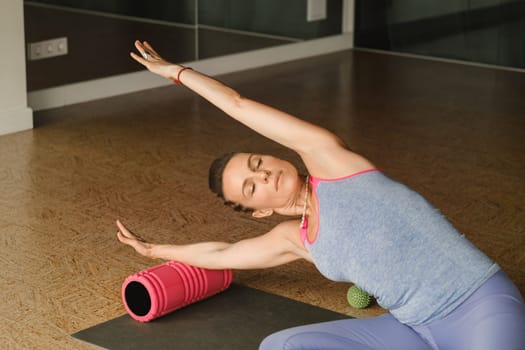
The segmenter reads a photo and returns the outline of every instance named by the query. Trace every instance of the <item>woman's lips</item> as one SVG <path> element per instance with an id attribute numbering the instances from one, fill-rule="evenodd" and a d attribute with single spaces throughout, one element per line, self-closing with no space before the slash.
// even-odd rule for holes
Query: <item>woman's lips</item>
<path id="1" fill-rule="evenodd" d="M 282 171 L 280 171 L 279 173 L 278 171 L 275 181 L 275 190 L 278 191 L 280 178 L 281 177 Z"/>

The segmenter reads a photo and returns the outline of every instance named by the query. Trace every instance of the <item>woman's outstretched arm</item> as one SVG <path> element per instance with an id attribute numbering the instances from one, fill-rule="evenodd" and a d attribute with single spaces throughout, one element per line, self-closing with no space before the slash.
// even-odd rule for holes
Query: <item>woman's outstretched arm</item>
<path id="1" fill-rule="evenodd" d="M 187 87 L 209 101 L 227 114 L 260 134 L 301 154 L 308 153 L 308 149 L 315 144 L 317 148 L 327 144 L 342 146 L 340 139 L 330 132 L 322 128 L 302 120 L 289 114 L 271 107 L 243 97 L 235 90 L 212 78 L 198 72 L 188 69 L 181 71 L 184 67 L 166 61 L 146 42 L 135 41 L 135 45 L 140 54 L 130 53 L 132 58 L 152 72 L 168 79 L 179 79 Z M 143 58 L 146 53 L 148 59 Z"/>
<path id="2" fill-rule="evenodd" d="M 312 175 L 325 178 L 333 178 L 374 167 L 368 160 L 348 149 L 339 137 L 327 130 L 282 111 L 244 97 L 233 89 L 212 78 L 200 73 L 166 61 L 146 42 L 135 41 L 135 46 L 140 54 L 130 53 L 131 57 L 152 72 L 168 79 L 178 79 L 186 86 L 222 110 L 231 117 L 264 136 L 298 153 Z"/>
<path id="3" fill-rule="evenodd" d="M 253 238 L 242 240 L 235 243 L 217 242 L 208 242 L 180 245 L 154 244 L 145 242 L 129 231 L 121 222 L 117 221 L 118 230 L 117 235 L 119 241 L 132 247 L 140 254 L 153 259 L 174 260 L 198 267 L 213 269 L 253 269 L 266 268 L 284 264 L 303 257 L 308 258 L 306 251 L 298 247 L 292 240 L 290 230 L 298 231 L 298 223 L 294 221 L 282 223 L 266 234 Z"/>

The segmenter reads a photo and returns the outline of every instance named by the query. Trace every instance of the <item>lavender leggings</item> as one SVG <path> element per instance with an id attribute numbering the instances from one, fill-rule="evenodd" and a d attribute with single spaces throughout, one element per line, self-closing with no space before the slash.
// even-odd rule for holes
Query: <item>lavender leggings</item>
<path id="1" fill-rule="evenodd" d="M 389 313 L 373 318 L 340 320 L 291 328 L 273 334 L 264 339 L 260 346 L 260 350 L 322 349 L 369 350 L 387 349 L 392 350 L 499 350 L 525 350 L 525 306 L 519 291 L 503 271 L 499 271 L 454 311 L 444 318 L 424 326 L 409 327 L 399 322 Z"/>

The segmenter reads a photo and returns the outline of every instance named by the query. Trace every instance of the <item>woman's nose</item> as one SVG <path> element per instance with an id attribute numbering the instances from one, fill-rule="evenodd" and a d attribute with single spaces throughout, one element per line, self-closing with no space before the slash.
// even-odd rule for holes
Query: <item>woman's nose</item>
<path id="1" fill-rule="evenodd" d="M 267 170 L 258 170 L 257 174 L 260 180 L 264 182 L 264 183 L 268 182 L 268 180 L 271 174 L 271 172 Z"/>

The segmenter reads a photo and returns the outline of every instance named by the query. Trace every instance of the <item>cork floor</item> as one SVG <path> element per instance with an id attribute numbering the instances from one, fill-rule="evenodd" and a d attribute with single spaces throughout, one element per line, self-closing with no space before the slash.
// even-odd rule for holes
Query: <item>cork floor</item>
<path id="1" fill-rule="evenodd" d="M 118 218 L 147 239 L 158 242 L 180 243 L 207 240 L 236 240 L 265 232 L 282 217 L 259 221 L 223 206 L 207 189 L 207 165 L 217 156 L 232 149 L 273 154 L 298 162 L 296 155 L 232 121 L 208 103 L 179 86 L 171 86 L 35 113 L 35 129 L 0 137 L 0 296 L 5 310 L 0 316 L 0 348 L 5 349 L 92 349 L 90 345 L 72 339 L 69 334 L 124 314 L 119 288 L 127 275 L 161 262 L 144 259 L 116 241 L 114 221 Z M 525 219 L 523 203 L 525 196 L 525 98 L 525 75 L 520 73 L 357 51 L 337 53 L 219 77 L 245 95 L 310 120 L 338 133 L 352 148 L 370 158 L 389 175 L 415 188 L 443 211 L 466 236 L 503 267 L 525 293 Z M 346 305 L 345 293 L 349 285 L 327 281 L 310 265 L 302 261 L 262 271 L 235 271 L 236 282 L 353 316 L 366 317 L 384 312 L 376 305 L 360 311 Z"/>

